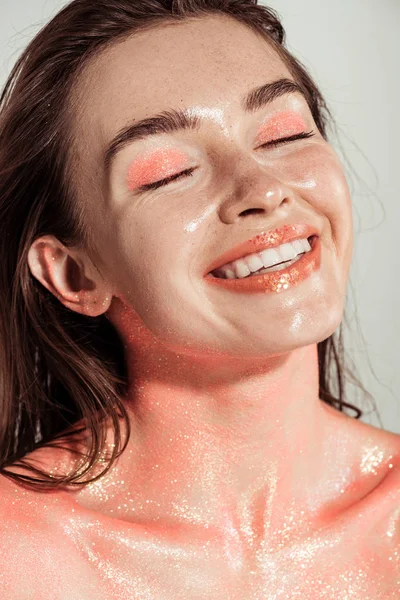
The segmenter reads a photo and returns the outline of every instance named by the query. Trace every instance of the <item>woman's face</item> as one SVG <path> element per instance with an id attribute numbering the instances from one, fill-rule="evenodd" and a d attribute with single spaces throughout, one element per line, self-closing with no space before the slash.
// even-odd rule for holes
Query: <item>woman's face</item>
<path id="1" fill-rule="evenodd" d="M 208 17 L 165 26 L 135 35 L 101 54 L 87 69 L 78 88 L 79 112 L 75 121 L 77 180 L 89 225 L 96 234 L 97 266 L 113 294 L 124 301 L 160 341 L 180 351 L 264 357 L 321 341 L 336 331 L 342 317 L 352 250 L 352 220 L 350 195 L 339 158 L 318 131 L 305 99 L 299 91 L 281 95 L 249 112 L 243 107 L 243 99 L 252 89 L 285 78 L 293 81 L 291 74 L 267 43 L 248 28 L 226 17 Z M 259 234 L 289 224 L 311 224 L 319 232 L 321 247 L 321 266 L 299 284 L 279 292 L 243 293 L 213 285 L 204 277 L 207 267 L 226 251 Z M 109 154 L 108 168 L 103 159 L 114 138 L 127 126 L 174 109 L 198 120 L 198 126 L 126 140 Z M 273 140 L 312 131 L 314 136 L 275 146 L 261 146 Z M 141 188 L 189 169 L 193 171 L 159 188 Z"/>

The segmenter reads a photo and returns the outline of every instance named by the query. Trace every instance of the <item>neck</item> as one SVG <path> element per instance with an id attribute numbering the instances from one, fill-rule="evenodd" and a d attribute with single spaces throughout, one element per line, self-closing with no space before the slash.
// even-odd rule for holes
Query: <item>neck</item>
<path id="1" fill-rule="evenodd" d="M 310 490 L 323 472 L 322 455 L 325 421 L 325 414 L 318 396 L 318 360 L 316 344 L 299 348 L 282 355 L 260 359 L 186 354 L 173 351 L 154 339 L 141 320 L 133 317 L 122 322 L 116 313 L 110 316 L 125 343 L 130 385 L 125 399 L 132 426 L 131 438 L 126 451 L 119 460 L 119 474 L 137 501 L 137 516 L 183 522 L 212 523 L 217 526 L 224 522 L 236 522 L 243 531 L 251 510 L 267 510 L 273 506 L 288 510 L 294 506 L 300 510 L 309 500 Z"/>

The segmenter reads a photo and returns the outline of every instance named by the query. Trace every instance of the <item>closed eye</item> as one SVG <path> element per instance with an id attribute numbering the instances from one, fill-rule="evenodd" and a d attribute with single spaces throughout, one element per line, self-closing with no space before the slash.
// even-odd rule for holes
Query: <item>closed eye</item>
<path id="1" fill-rule="evenodd" d="M 138 192 L 150 190 L 159 188 L 179 179 L 185 176 L 192 176 L 194 171 L 199 167 L 192 167 L 181 172 L 173 175 L 167 178 L 148 184 L 141 186 L 137 189 Z M 311 131 L 307 132 L 304 132 L 287 137 L 275 140 L 272 140 L 260 146 L 261 148 L 266 147 L 276 147 L 282 144 L 289 143 L 289 142 L 312 137 L 316 134 Z"/>
<path id="2" fill-rule="evenodd" d="M 287 137 L 281 138 L 276 140 L 272 140 L 266 143 L 261 145 L 260 147 L 276 147 L 282 144 L 283 144 L 300 139 L 304 139 L 312 137 L 315 135 L 312 130 L 308 132 L 303 132 Z"/>
<path id="3" fill-rule="evenodd" d="M 181 172 L 173 175 L 169 177 L 150 184 L 143 185 L 138 188 L 138 191 L 144 191 L 158 188 L 178 179 L 186 175 L 191 176 L 198 167 L 193 167 Z"/>

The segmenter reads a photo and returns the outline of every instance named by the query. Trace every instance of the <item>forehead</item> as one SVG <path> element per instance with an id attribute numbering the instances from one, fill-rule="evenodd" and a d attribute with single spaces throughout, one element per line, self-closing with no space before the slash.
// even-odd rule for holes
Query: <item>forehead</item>
<path id="1" fill-rule="evenodd" d="M 282 76 L 292 78 L 288 69 L 266 41 L 245 25 L 225 16 L 207 16 L 200 19 L 189 19 L 179 23 L 164 23 L 148 31 L 135 34 L 123 41 L 105 50 L 91 62 L 84 72 L 78 89 L 80 111 L 77 126 L 83 126 L 91 138 L 91 144 L 104 145 L 122 127 L 133 120 L 145 118 L 167 109 L 204 108 L 240 108 L 240 98 L 251 88 Z"/>

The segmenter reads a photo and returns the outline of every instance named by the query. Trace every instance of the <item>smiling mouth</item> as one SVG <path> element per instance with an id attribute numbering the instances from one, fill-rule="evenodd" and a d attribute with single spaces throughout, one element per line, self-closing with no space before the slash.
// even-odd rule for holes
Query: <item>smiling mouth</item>
<path id="1" fill-rule="evenodd" d="M 230 293 L 254 294 L 289 293 L 296 287 L 305 284 L 311 278 L 318 275 L 322 265 L 323 247 L 319 235 L 314 235 L 307 237 L 297 238 L 302 244 L 297 244 L 292 248 L 298 253 L 291 261 L 281 261 L 279 265 L 273 265 L 275 272 L 269 272 L 261 273 L 260 270 L 252 273 L 246 271 L 240 263 L 238 267 L 239 273 L 228 272 L 228 278 L 211 276 L 211 271 L 206 278 L 207 283 L 222 291 Z M 258 266 L 254 261 L 251 266 Z M 304 243 L 304 248 L 300 247 Z"/>
<path id="2" fill-rule="evenodd" d="M 246 279 L 264 274 L 265 273 L 270 273 L 288 268 L 288 267 L 297 262 L 308 252 L 305 249 L 304 251 L 298 253 L 294 258 L 287 260 L 283 260 L 280 262 L 268 267 L 261 268 L 255 271 L 250 272 L 249 274 L 241 277 L 235 276 L 229 276 L 220 269 L 222 268 L 215 269 L 208 274 L 210 276 L 214 278 L 221 279 Z M 315 242 L 319 236 L 314 234 L 306 238 L 310 246 L 309 252 L 313 249 Z M 245 254 L 242 258 L 246 258 Z M 231 273 L 235 273 L 232 270 Z"/>

